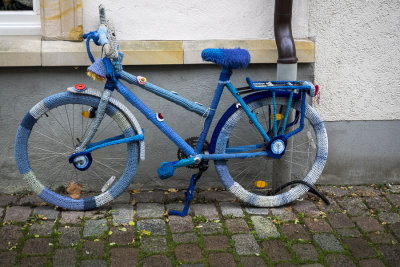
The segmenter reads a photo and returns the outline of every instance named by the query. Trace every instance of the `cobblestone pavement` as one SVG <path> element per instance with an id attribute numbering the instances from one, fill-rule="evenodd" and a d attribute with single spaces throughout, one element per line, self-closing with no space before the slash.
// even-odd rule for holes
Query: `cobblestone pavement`
<path id="1" fill-rule="evenodd" d="M 114 203 L 102 209 L 85 212 L 67 211 L 48 206 L 36 196 L 0 195 L 0 214 L 1 218 L 0 241 L 0 266 L 215 266 L 374 266 L 400 266 L 400 217 L 399 213 L 400 197 L 400 186 L 318 186 L 329 198 L 332 204 L 328 207 L 310 194 L 286 207 L 270 209 L 249 207 L 237 201 L 230 193 L 214 190 L 197 192 L 189 215 L 185 217 L 167 216 L 167 209 L 182 208 L 183 192 L 174 190 L 165 191 L 125 193 Z"/>

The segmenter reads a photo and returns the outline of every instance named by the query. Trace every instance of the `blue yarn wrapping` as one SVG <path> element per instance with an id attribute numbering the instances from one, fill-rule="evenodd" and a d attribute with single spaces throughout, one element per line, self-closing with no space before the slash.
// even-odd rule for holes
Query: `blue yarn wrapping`
<path id="1" fill-rule="evenodd" d="M 133 75 L 122 70 L 119 74 L 121 79 L 127 82 L 138 86 L 157 95 L 177 104 L 192 112 L 196 113 L 201 116 L 208 116 L 208 109 L 205 107 L 182 97 L 164 89 L 155 85 L 151 84 L 150 82 L 146 82 L 144 85 L 140 85 L 137 80 L 136 76 Z"/>
<path id="2" fill-rule="evenodd" d="M 214 62 L 215 63 L 229 69 L 245 69 L 250 62 L 250 55 L 248 51 L 244 49 L 237 48 L 233 49 L 213 48 L 208 48 L 203 50 L 201 55 L 204 61 Z"/>
<path id="3" fill-rule="evenodd" d="M 39 195 L 44 200 L 57 206 L 73 210 L 86 210 L 95 208 L 105 204 L 121 195 L 132 181 L 136 173 L 139 159 L 139 150 L 137 142 L 131 142 L 127 144 L 127 159 L 126 166 L 122 175 L 107 191 L 97 196 L 89 198 L 75 200 L 58 194 L 45 187 Z M 27 151 L 27 145 L 30 132 L 24 125 L 27 126 L 32 127 L 32 122 L 37 120 L 32 120 L 31 116 L 26 116 L 26 118 L 19 127 L 15 142 L 15 156 L 18 167 L 21 174 L 25 174 L 31 170 L 29 163 Z M 86 105 L 97 106 L 100 99 L 96 97 L 71 93 L 67 92 L 49 96 L 42 101 L 47 108 L 51 109 L 64 104 L 77 104 L 81 103 Z M 136 135 L 136 131 L 131 127 L 123 131 L 123 136 L 126 138 L 131 137 Z M 111 117 L 117 110 L 112 104 L 107 104 L 106 113 Z M 41 177 L 37 177 L 39 180 Z"/>
<path id="4" fill-rule="evenodd" d="M 151 110 L 138 98 L 124 86 L 121 82 L 117 81 L 116 86 L 117 91 L 129 102 L 139 110 L 148 119 L 155 125 L 172 141 L 180 148 L 182 149 L 187 156 L 191 156 L 195 154 L 195 150 L 191 147 L 178 135 L 163 121 L 158 121 L 155 113 Z"/>

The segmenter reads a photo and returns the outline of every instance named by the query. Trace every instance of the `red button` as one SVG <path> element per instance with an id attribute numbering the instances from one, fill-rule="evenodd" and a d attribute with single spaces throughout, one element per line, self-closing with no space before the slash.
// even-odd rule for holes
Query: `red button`
<path id="1" fill-rule="evenodd" d="M 75 84 L 75 89 L 78 90 L 82 90 L 86 89 L 86 85 L 84 84 Z"/>
<path id="2" fill-rule="evenodd" d="M 317 95 L 319 91 L 319 86 L 317 85 L 315 85 L 315 95 Z"/>

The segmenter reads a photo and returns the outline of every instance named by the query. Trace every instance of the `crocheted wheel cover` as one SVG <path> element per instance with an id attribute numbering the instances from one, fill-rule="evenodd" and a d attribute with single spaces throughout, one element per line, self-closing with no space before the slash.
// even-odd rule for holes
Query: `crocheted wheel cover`
<path id="1" fill-rule="evenodd" d="M 18 129 L 15 141 L 15 157 L 18 168 L 25 181 L 29 184 L 33 191 L 46 201 L 57 206 L 73 210 L 84 210 L 93 209 L 101 206 L 118 197 L 129 185 L 133 179 L 136 173 L 138 162 L 138 142 L 127 143 L 127 163 L 124 171 L 121 177 L 105 192 L 93 197 L 75 200 L 58 194 L 45 187 L 36 176 L 34 172 L 30 167 L 27 150 L 28 139 L 34 125 L 43 114 L 49 110 L 58 106 L 68 104 L 83 104 L 95 107 L 99 105 L 99 98 L 87 95 L 75 94 L 68 92 L 63 92 L 46 98 L 35 105 L 25 116 Z M 135 131 L 123 113 L 109 103 L 106 109 L 106 114 L 114 120 L 122 131 L 124 136 L 128 137 L 136 135 Z"/>

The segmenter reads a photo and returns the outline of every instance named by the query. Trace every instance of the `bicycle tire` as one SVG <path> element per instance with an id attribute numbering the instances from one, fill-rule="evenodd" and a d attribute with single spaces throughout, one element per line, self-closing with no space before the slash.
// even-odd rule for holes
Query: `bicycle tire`
<path id="1" fill-rule="evenodd" d="M 240 181 L 231 174 L 235 171 L 228 166 L 232 160 L 219 160 L 214 162 L 216 170 L 225 188 L 242 201 L 258 207 L 272 207 L 281 206 L 293 201 L 301 196 L 308 191 L 308 187 L 302 184 L 297 185 L 289 190 L 277 195 L 268 195 L 268 190 L 262 190 L 247 181 L 252 179 L 250 174 Z M 295 177 L 299 173 L 291 174 L 291 180 L 303 180 L 311 185 L 315 183 L 321 174 L 326 162 L 328 150 L 328 142 L 326 130 L 324 124 L 319 116 L 316 112 L 310 105 L 306 104 L 305 111 L 305 119 L 314 133 L 314 136 L 309 137 L 307 131 L 306 135 L 310 143 L 314 142 L 315 146 L 314 152 L 303 152 L 307 154 L 311 160 L 312 165 L 303 178 Z M 234 104 L 227 110 L 218 123 L 214 131 L 211 146 L 213 146 L 210 151 L 218 154 L 225 153 L 228 145 L 235 146 L 237 145 L 232 143 L 233 135 L 232 133 L 240 120 L 249 120 L 243 109 Z M 254 114 L 258 108 L 262 107 L 271 106 L 273 102 L 270 92 L 260 92 L 245 97 L 244 100 Z M 276 97 L 276 106 L 288 104 L 288 97 Z M 300 100 L 293 100 L 291 107 L 295 110 L 300 111 L 301 107 Z M 267 162 L 263 165 L 258 162 L 254 168 L 264 167 L 268 165 L 273 167 L 273 165 Z M 292 146 L 291 156 L 302 158 L 293 154 L 302 152 L 295 150 L 296 146 Z M 246 139 L 250 140 L 250 131 L 244 131 Z M 279 160 L 265 157 L 257 157 L 272 161 Z M 251 158 L 245 160 L 252 161 L 258 158 Z M 249 163 L 242 168 L 249 168 Z M 257 131 L 258 137 L 262 139 L 261 135 Z M 280 160 L 285 160 L 285 154 Z M 238 168 L 243 174 L 243 169 Z M 297 134 L 290 138 L 296 138 Z M 314 137 L 317 141 L 312 141 Z M 304 144 L 300 144 L 301 149 Z M 304 132 L 308 129 L 303 129 Z M 308 146 L 305 143 L 304 147 Z"/>
<path id="2" fill-rule="evenodd" d="M 93 151 L 93 164 L 86 172 L 78 171 L 68 161 L 69 156 L 74 153 L 74 149 L 85 134 L 83 126 L 85 122 L 85 133 L 90 126 L 90 119 L 82 117 L 84 109 L 98 106 L 100 98 L 83 94 L 76 94 L 69 92 L 64 92 L 47 97 L 39 102 L 26 114 L 17 131 L 15 142 L 15 158 L 20 173 L 35 193 L 47 202 L 60 207 L 72 210 L 90 210 L 101 206 L 117 198 L 131 183 L 136 173 L 139 157 L 139 146 L 136 141 L 104 148 L 108 157 L 105 161 L 101 158 L 96 160 L 96 153 L 102 149 Z M 136 135 L 134 128 L 125 114 L 117 107 L 108 102 L 105 117 L 92 142 L 96 141 L 96 136 L 102 140 L 107 139 L 100 136 L 107 135 L 115 136 L 119 134 L 128 137 Z M 64 192 L 71 177 L 78 180 L 77 184 L 82 183 L 82 198 L 74 199 Z M 101 184 L 110 180 L 109 172 L 119 175 L 109 188 L 101 193 Z M 42 132 L 44 127 L 49 125 L 48 132 Z M 81 128 L 75 127 L 75 123 L 79 124 L 81 120 Z M 101 165 L 101 172 L 94 174 Z M 46 162 L 36 163 L 41 159 L 48 161 Z M 122 158 L 111 158 L 118 154 Z M 107 126 L 101 127 L 107 121 Z M 58 149 L 67 151 L 61 153 Z M 119 148 L 126 147 L 126 151 Z M 75 139 L 75 134 L 80 137 Z M 40 159 L 40 154 L 45 156 Z M 120 163 L 121 159 L 124 163 Z"/>

